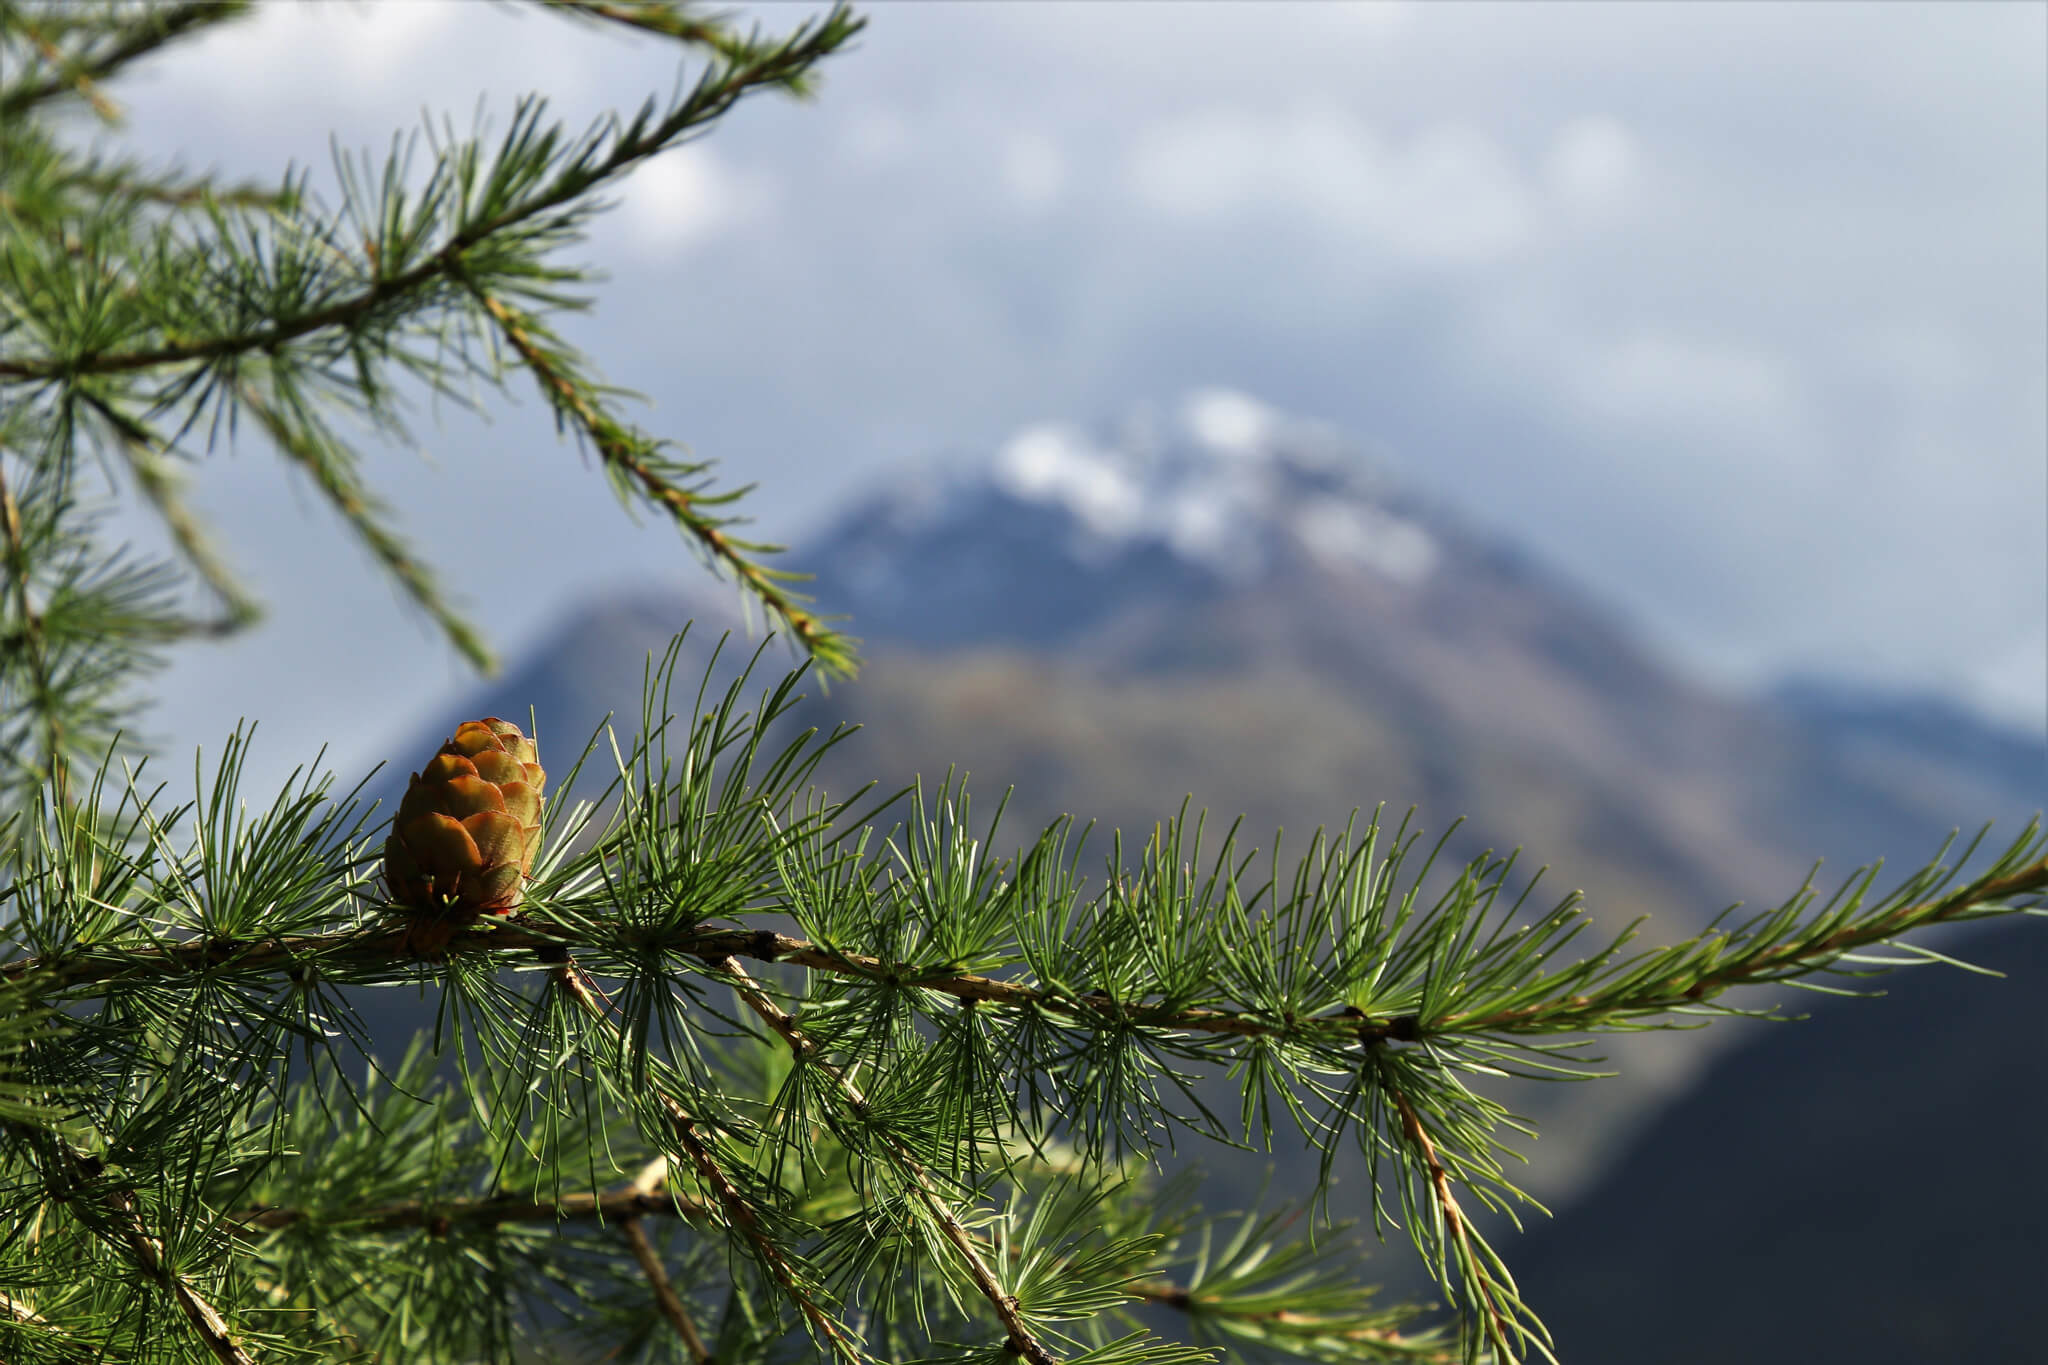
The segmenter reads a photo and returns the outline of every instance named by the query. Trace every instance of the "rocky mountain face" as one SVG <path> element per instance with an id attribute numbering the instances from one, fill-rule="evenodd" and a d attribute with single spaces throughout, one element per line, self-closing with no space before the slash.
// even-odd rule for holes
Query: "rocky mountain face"
<path id="1" fill-rule="evenodd" d="M 1914 1365 L 1937 1360 L 2013 1365 L 2041 1360 L 2048 1304 L 2039 1292 L 2048 1183 L 2038 1137 L 2048 1123 L 2048 1056 L 2040 1046 L 2048 1014 L 2048 929 L 2034 921 L 1977 929 L 1949 947 L 1970 962 L 2006 973 L 1992 981 L 1944 967 L 1916 968 L 1885 979 L 1883 1000 L 1825 1000 L 1806 1021 L 1771 1026 L 1718 1058 L 1696 1085 L 1663 1112 L 1587 1194 L 1508 1253 L 1526 1293 L 1541 1307 L 1567 1365 L 1704 1365 L 1732 1361 Z"/>
<path id="2" fill-rule="evenodd" d="M 848 613 L 870 644 L 869 674 L 828 709 L 870 727 L 847 757 L 893 775 L 965 762 L 985 780 L 1017 784 L 1020 809 L 1037 818 L 1066 809 L 1146 827 L 1187 793 L 1265 833 L 1339 822 L 1354 805 L 1415 805 L 1433 829 L 1465 816 L 1456 852 L 1528 846 L 1612 924 L 1651 914 L 1654 932 L 1682 932 L 1732 901 L 1782 898 L 1820 856 L 1842 872 L 1875 857 L 1922 861 L 1950 828 L 2030 811 L 2048 801 L 2048 760 L 2023 744 L 1873 749 L 1810 688 L 1775 706 L 1711 694 L 1664 668 L 1589 596 L 1507 545 L 1471 534 L 1450 510 L 1423 505 L 1324 430 L 1277 415 L 1240 396 L 1212 392 L 1190 400 L 1176 433 L 1131 429 L 1112 441 L 1054 425 L 1022 431 L 988 462 L 907 479 L 837 517 L 802 557 L 819 575 L 821 605 Z"/>
<path id="3" fill-rule="evenodd" d="M 1524 846 L 1550 865 L 1557 894 L 1583 887 L 1595 916 L 1617 925 L 1648 913 L 1653 935 L 1682 933 L 1734 900 L 1775 900 L 1791 892 L 1817 857 L 1839 876 L 1872 857 L 1924 861 L 1949 829 L 2021 816 L 2048 802 L 2048 761 L 2041 746 L 1987 729 L 1974 746 L 1950 747 L 1923 725 L 1912 742 L 1874 740 L 1842 701 L 1812 686 L 1770 703 L 1720 696 L 1687 682 L 1644 651 L 1591 597 L 1507 545 L 1471 534 L 1450 510 L 1422 505 L 1323 429 L 1283 418 L 1238 395 L 1211 392 L 1191 399 L 1176 431 L 1126 430 L 1113 440 L 1054 425 L 1022 431 L 991 458 L 916 470 L 847 509 L 790 558 L 817 573 L 819 606 L 851 617 L 868 659 L 860 680 L 813 699 L 807 721 L 855 720 L 865 728 L 826 769 L 833 787 L 967 768 L 986 796 L 1011 786 L 1019 834 L 1062 811 L 1144 829 L 1192 796 L 1215 813 L 1242 814 L 1261 843 L 1280 825 L 1296 836 L 1383 801 L 1437 831 L 1463 816 L 1454 854 Z M 551 737 L 582 737 L 606 710 L 634 717 L 644 658 L 695 616 L 694 658 L 732 618 L 728 607 L 633 591 L 583 609 L 504 682 L 449 704 L 427 728 L 438 731 L 483 708 L 521 717 L 534 704 Z M 772 650 L 763 667 L 778 671 L 790 656 Z"/>
<path id="4" fill-rule="evenodd" d="M 1329 433 L 1228 393 L 1194 397 L 1172 429 L 1133 425 L 1108 436 L 1052 425 L 1022 431 L 990 458 L 916 469 L 847 508 L 789 558 L 818 575 L 819 606 L 846 614 L 865 644 L 862 676 L 805 702 L 802 724 L 861 723 L 820 773 L 829 791 L 969 770 L 980 811 L 1014 787 L 999 846 L 1015 847 L 1062 811 L 1137 832 L 1192 802 L 1226 818 L 1243 812 L 1246 842 L 1303 849 L 1309 831 L 1385 801 L 1394 820 L 1412 803 L 1430 837 L 1465 816 L 1446 849 L 1451 860 L 1521 846 L 1549 868 L 1534 899 L 1549 903 L 1577 887 L 1607 929 L 1647 916 L 1646 938 L 1677 938 L 1737 900 L 1775 904 L 1825 856 L 1825 889 L 1874 857 L 1917 869 L 1951 829 L 1996 820 L 2006 837 L 2048 800 L 2048 745 L 1932 708 L 1809 683 L 1764 700 L 1721 696 L 1675 675 L 1583 590 L 1408 493 Z M 732 610 L 673 592 L 631 591 L 588 605 L 499 683 L 453 698 L 392 750 L 398 784 L 462 718 L 540 715 L 544 760 L 555 773 L 607 711 L 633 730 L 647 656 L 696 618 L 679 677 L 692 684 Z M 1525 1183 L 1554 1204 L 1596 1183 L 1643 1120 L 1692 1079 L 1730 1030 L 1626 1036 L 1603 1049 L 1625 1081 L 1518 1088 L 1512 1102 L 1544 1125 Z M 1204 1158 L 1236 1189 L 1257 1186 L 1262 1161 Z M 765 654 L 755 684 L 773 680 L 792 660 L 778 645 Z"/>

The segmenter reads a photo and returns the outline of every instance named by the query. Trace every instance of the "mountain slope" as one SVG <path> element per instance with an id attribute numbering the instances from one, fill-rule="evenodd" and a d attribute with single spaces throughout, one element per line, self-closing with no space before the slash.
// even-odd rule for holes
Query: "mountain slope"
<path id="1" fill-rule="evenodd" d="M 1583 887 L 1594 915 L 1611 928 L 1648 914 L 1650 938 L 1678 937 L 1737 899 L 1776 901 L 1794 890 L 1816 856 L 1828 855 L 1835 878 L 1876 855 L 1917 867 L 1950 828 L 1997 817 L 2006 829 L 2041 803 L 1999 774 L 2024 764 L 2028 741 L 2011 738 L 2001 762 L 1958 756 L 1959 789 L 1923 782 L 1921 769 L 1855 751 L 1838 733 L 1784 708 L 1713 695 L 1670 673 L 1584 592 L 1409 495 L 1321 432 L 1225 394 L 1191 402 L 1182 430 L 1099 440 L 1063 427 L 1024 431 L 988 461 L 919 472 L 848 507 L 794 560 L 818 571 L 821 606 L 851 613 L 868 657 L 861 679 L 806 702 L 802 723 L 860 722 L 864 731 L 835 750 L 820 776 L 833 792 L 970 769 L 979 811 L 1016 785 L 999 851 L 1017 846 L 1062 811 L 1109 826 L 1143 832 L 1191 796 L 1223 819 L 1245 813 L 1245 842 L 1304 849 L 1309 831 L 1385 801 L 1395 822 L 1412 802 L 1430 838 L 1465 816 L 1446 853 L 1453 860 L 1521 845 L 1549 867 L 1539 902 Z M 606 710 L 635 729 L 645 657 L 698 617 L 679 678 L 692 686 L 727 613 L 663 593 L 626 592 L 577 612 L 499 683 L 439 707 L 422 731 L 392 749 L 397 784 L 465 717 L 539 713 L 544 759 L 557 775 Z M 1628 1083 L 1519 1089 L 1514 1098 L 1546 1124 L 1529 1183 L 1546 1198 L 1566 1194 L 1650 1106 L 1688 1079 L 1720 1033 L 1625 1037 L 1608 1050 Z M 762 667 L 777 676 L 791 656 L 776 645 Z"/>
<path id="2" fill-rule="evenodd" d="M 851 614 L 874 659 L 867 681 L 835 698 L 829 713 L 871 722 L 886 772 L 933 771 L 959 760 L 1004 783 L 1022 773 L 1024 807 L 1035 814 L 1066 808 L 1147 823 L 1188 790 L 1226 811 L 1248 811 L 1252 830 L 1340 819 L 1354 805 L 1419 803 L 1431 828 L 1467 816 L 1457 853 L 1529 844 L 1615 924 L 1648 912 L 1676 933 L 1734 900 L 1786 895 L 1818 856 L 1847 869 L 1877 856 L 1922 861 L 1949 829 L 2036 808 L 2042 795 L 1999 780 L 1941 786 L 1905 780 L 1903 765 L 1870 764 L 1798 711 L 1716 696 L 1672 674 L 1585 593 L 1411 495 L 1325 432 L 1228 393 L 1190 399 L 1178 433 L 1138 430 L 1109 440 L 1057 425 L 1024 430 L 985 464 L 926 472 L 854 505 L 827 527 L 803 558 L 819 574 L 821 605 Z M 1133 764 L 1109 759 L 1119 735 L 1095 734 L 1091 772 L 1065 763 L 1057 792 L 1031 779 L 1043 768 L 1005 735 L 1005 717 L 1034 717 L 1035 754 L 1058 754 L 1094 728 L 1097 704 L 1117 713 L 1156 795 L 1141 809 L 1116 796 Z M 1211 721 L 1222 713 L 1288 723 L 1357 762 L 1203 762 L 1232 748 Z M 1208 692 L 1209 703 L 1138 715 L 1115 699 L 1133 688 Z"/>
<path id="3" fill-rule="evenodd" d="M 2048 1301 L 2039 1293 L 2048 1184 L 2038 1137 L 2048 1124 L 2048 1057 L 2039 1046 L 2048 1017 L 2048 931 L 2024 921 L 1977 932 L 1952 947 L 1970 961 L 2007 972 L 2000 982 L 1933 965 L 1889 977 L 1884 1001 L 1825 1000 L 1807 1021 L 1772 1027 L 1717 1060 L 1695 1088 L 1656 1120 L 1592 1191 L 1509 1253 L 1525 1291 L 1546 1317 L 1568 1365 L 1704 1365 L 1734 1360 L 1911 1365 L 1937 1360 L 2016 1365 L 2040 1360 L 2048 1329 Z"/>

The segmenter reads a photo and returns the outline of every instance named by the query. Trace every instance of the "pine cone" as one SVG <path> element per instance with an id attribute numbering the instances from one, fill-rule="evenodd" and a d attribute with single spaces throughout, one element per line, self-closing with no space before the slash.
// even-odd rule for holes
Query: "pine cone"
<path id="1" fill-rule="evenodd" d="M 544 772 L 537 762 L 536 746 L 515 724 L 491 717 L 463 723 L 422 772 L 413 774 L 385 846 L 385 874 L 393 900 L 437 926 L 432 931 L 418 925 L 412 938 L 423 951 L 439 950 L 456 929 L 486 914 L 505 914 L 518 904 L 539 845 Z"/>

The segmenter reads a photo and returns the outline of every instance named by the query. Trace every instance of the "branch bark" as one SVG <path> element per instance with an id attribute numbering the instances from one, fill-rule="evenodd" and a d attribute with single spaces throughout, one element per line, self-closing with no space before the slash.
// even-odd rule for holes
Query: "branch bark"
<path id="1" fill-rule="evenodd" d="M 106 1192 L 101 1202 L 113 1215 L 123 1241 L 143 1272 L 169 1294 L 209 1352 L 223 1365 L 256 1365 L 255 1360 L 236 1340 L 224 1316 L 169 1264 L 162 1243 L 147 1230 L 138 1214 L 133 1196 L 123 1190 Z M 98 1157 L 68 1154 L 75 1186 L 83 1192 L 96 1184 L 105 1171 Z"/>
<path id="2" fill-rule="evenodd" d="M 834 1320 L 800 1284 L 787 1252 L 770 1236 L 750 1204 L 740 1194 L 697 1132 L 698 1122 L 674 1097 L 657 1090 L 656 1097 L 684 1154 L 688 1156 L 704 1184 L 713 1192 L 728 1224 L 751 1244 L 773 1277 L 809 1323 L 814 1333 L 848 1361 L 859 1362 L 860 1352 Z M 551 976 L 557 988 L 591 1020 L 623 1042 L 606 1006 L 575 962 L 557 949 Z"/>
<path id="3" fill-rule="evenodd" d="M 962 1260 L 979 1293 L 988 1300 L 1008 1335 L 1008 1351 L 1036 1365 L 1059 1365 L 1059 1361 L 1023 1320 L 1018 1300 L 1004 1288 L 959 1217 L 940 1196 L 932 1173 L 895 1139 L 885 1138 L 893 1156 L 914 1177 L 916 1194 Z M 709 961 L 713 969 L 728 977 L 745 1003 L 781 1037 L 800 1061 L 817 1067 L 836 1084 L 858 1110 L 865 1111 L 868 1103 L 857 1086 L 841 1070 L 820 1058 L 791 1015 L 775 1004 L 734 958 L 728 957 Z"/>
<path id="4" fill-rule="evenodd" d="M 976 1003 L 1041 1011 L 1079 1021 L 1097 1018 L 1192 1033 L 1245 1036 L 1325 1037 L 1331 1042 L 1410 1042 L 1453 1033 L 1559 1034 L 1598 1026 L 1602 1018 L 1684 1008 L 1728 989 L 1773 980 L 1793 970 L 1914 930 L 1952 921 L 1987 903 L 2048 890 L 2048 857 L 2004 877 L 1979 879 L 1935 900 L 1900 906 L 1870 924 L 1848 926 L 1812 944 L 1786 944 L 1748 958 L 1733 957 L 1694 977 L 1655 979 L 1650 986 L 1574 996 L 1529 1007 L 1422 1020 L 1413 1014 L 1379 1017 L 1346 1011 L 1282 1020 L 1258 1012 L 1200 1008 L 1172 1009 L 1093 992 L 1078 995 L 970 973 L 954 973 L 825 947 L 771 930 L 694 929 L 633 946 L 714 961 L 733 959 L 790 964 L 854 979 L 922 989 Z M 362 930 L 253 939 L 195 939 L 132 949 L 101 949 L 19 960 L 0 966 L 0 982 L 27 984 L 34 995 L 134 979 L 218 973 L 276 973 L 318 964 L 369 966 L 409 962 L 408 925 L 396 920 Z M 487 921 L 455 934 L 448 952 L 558 951 L 596 946 L 576 930 L 531 916 Z"/>

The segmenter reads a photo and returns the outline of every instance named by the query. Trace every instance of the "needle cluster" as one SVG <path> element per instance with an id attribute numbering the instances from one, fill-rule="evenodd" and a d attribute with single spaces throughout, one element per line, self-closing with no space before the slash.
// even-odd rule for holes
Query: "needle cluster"
<path id="1" fill-rule="evenodd" d="M 1598 939 L 1576 897 L 1542 905 L 1510 854 L 1446 868 L 1410 823 L 1354 818 L 1288 856 L 1182 811 L 1130 843 L 1064 819 L 1013 841 L 956 783 L 833 798 L 811 781 L 840 733 L 790 732 L 801 678 L 677 689 L 681 641 L 650 669 L 638 725 L 601 730 L 540 801 L 537 762 L 474 912 L 421 934 L 419 902 L 446 898 L 429 835 L 472 814 L 442 810 L 389 860 L 390 818 L 310 761 L 273 796 L 250 790 L 245 731 L 176 793 L 122 745 L 154 665 L 179 641 L 245 629 L 260 611 L 181 494 L 183 468 L 248 432 L 307 477 L 381 568 L 474 663 L 490 656 L 369 485 L 342 419 L 402 438 L 406 389 L 488 402 L 523 374 L 628 504 L 667 519 L 829 675 L 851 671 L 853 651 L 732 528 L 731 493 L 622 415 L 620 396 L 553 327 L 590 276 L 561 261 L 618 180 L 765 90 L 801 94 L 862 23 L 840 7 L 770 37 L 661 0 L 543 0 L 543 10 L 673 43 L 687 64 L 676 94 L 572 136 L 526 99 L 500 135 L 430 128 L 380 157 L 337 154 L 331 204 L 301 175 L 265 188 L 168 175 L 82 144 L 59 115 L 118 122 L 114 78 L 247 5 L 0 2 L 0 1161 L 0 1360 L 44 1365 L 384 1361 L 912 1362 L 1501 1361 L 1552 1355 L 1494 1239 L 1533 1205 L 1508 1173 L 1526 1125 L 1498 1098 L 1521 1080 L 1591 1079 L 1598 1036 L 1771 1011 L 1757 986 L 1845 990 L 1856 975 L 1944 958 L 1912 937 L 1965 919 L 2042 910 L 2048 849 L 2037 822 L 1981 861 L 1974 843 L 1880 889 L 1875 869 L 1665 947 Z M 1312 1158 L 1316 1189 L 1304 1206 L 1206 1213 L 1163 1157 L 1211 1142 Z M 1412 1243 L 1449 1310 L 1381 1303 L 1351 1231 L 1331 1217 L 1333 1161 L 1363 1154 L 1359 1228 Z M 155 510 L 171 552 L 159 563 L 110 544 L 106 509 L 133 500 Z M 403 1003 L 425 1001 L 432 1020 L 399 1034 Z"/>
<path id="2" fill-rule="evenodd" d="M 1940 955 L 1898 942 L 1917 930 L 2036 906 L 2048 879 L 2048 844 L 2034 825 L 1967 880 L 1939 860 L 1880 894 L 1872 872 L 1667 947 L 1576 946 L 1589 923 L 1575 898 L 1535 909 L 1506 857 L 1438 870 L 1415 832 L 1374 819 L 1312 840 L 1298 859 L 1206 837 L 1199 816 L 1165 820 L 1135 848 L 1112 837 L 1098 865 L 1065 819 L 999 855 L 998 824 L 977 828 L 962 787 L 830 800 L 809 779 L 842 732 L 778 737 L 802 670 L 749 698 L 747 677 L 672 705 L 678 644 L 651 674 L 637 739 L 594 738 L 544 815 L 543 851 L 516 914 L 471 924 L 424 957 L 379 873 L 382 846 L 361 804 L 306 775 L 253 814 L 242 789 L 239 739 L 186 803 L 104 766 L 84 801 L 41 799 L 9 825 L 0 1019 L 0 1226 L 1 1344 L 185 1360 L 203 1342 L 217 1359 L 511 1359 L 520 1350 L 739 1361 L 819 1352 L 851 1360 L 1194 1361 L 1206 1348 L 1295 1360 L 1524 1359 L 1550 1350 L 1487 1226 L 1533 1207 L 1506 1171 L 1522 1124 L 1484 1081 L 1594 1076 L 1582 1049 L 1597 1034 L 1767 1011 L 1743 987 L 1815 984 Z M 1213 1219 L 1156 1188 L 1161 1154 L 1207 1141 L 1317 1154 L 1323 1183 L 1309 1208 Z M 1372 1223 L 1409 1238 L 1459 1312 L 1449 1322 L 1373 1301 L 1352 1247 L 1326 1217 L 1330 1161 L 1346 1145 L 1365 1155 Z M 379 998 L 427 990 L 438 1019 L 401 1063 L 375 1032 Z"/>

